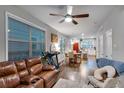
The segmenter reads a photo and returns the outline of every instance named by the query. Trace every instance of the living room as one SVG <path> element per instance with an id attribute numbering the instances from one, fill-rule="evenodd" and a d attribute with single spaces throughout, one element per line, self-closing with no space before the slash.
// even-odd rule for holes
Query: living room
<path id="1" fill-rule="evenodd" d="M 0 87 L 3 88 L 65 88 L 118 88 L 116 87 L 123 88 L 124 86 L 124 61 L 123 54 L 124 56 L 123 43 L 123 36 L 124 22 L 123 18 L 124 14 L 124 5 L 99 5 L 101 6 L 95 5 L 44 5 L 0 5 L 0 41 Z"/>

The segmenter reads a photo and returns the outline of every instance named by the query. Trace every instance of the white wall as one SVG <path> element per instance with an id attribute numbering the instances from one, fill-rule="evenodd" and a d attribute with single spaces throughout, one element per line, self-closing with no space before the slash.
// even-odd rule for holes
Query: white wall
<path id="1" fill-rule="evenodd" d="M 25 19 L 28 21 L 33 23 L 45 29 L 46 29 L 46 38 L 47 36 L 46 41 L 46 50 L 49 50 L 49 48 L 51 40 L 51 32 L 54 33 L 58 33 L 56 30 L 44 23 L 40 21 L 28 13 L 24 10 L 16 6 L 0 6 L 0 61 L 4 61 L 6 57 L 6 46 L 5 42 L 6 44 L 5 40 L 6 42 L 5 31 L 5 12 L 7 11 L 15 15 Z M 60 33 L 59 33 L 59 34 L 63 35 Z"/>
<path id="2" fill-rule="evenodd" d="M 109 30 L 110 29 L 112 29 L 112 58 L 116 60 L 124 61 L 124 6 L 115 6 L 115 7 L 112 12 L 111 11 L 109 15 L 106 19 L 105 22 L 103 22 L 102 26 L 101 24 L 102 30 L 101 28 L 99 32 L 98 30 L 98 35 L 103 34 L 104 36 L 104 47 L 103 45 L 104 49 L 103 47 L 104 51 L 103 49 L 104 53 L 104 57 L 105 55 L 105 51 L 106 47 L 105 46 L 106 43 L 105 38 L 106 40 L 105 36 L 105 32 Z"/>

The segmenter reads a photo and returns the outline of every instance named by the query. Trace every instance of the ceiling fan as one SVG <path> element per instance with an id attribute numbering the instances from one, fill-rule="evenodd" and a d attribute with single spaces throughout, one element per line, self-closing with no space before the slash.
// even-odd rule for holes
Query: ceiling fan
<path id="1" fill-rule="evenodd" d="M 59 14 L 55 14 L 51 13 L 48 15 L 55 16 L 60 16 L 64 18 L 60 21 L 58 22 L 60 23 L 67 22 L 71 22 L 76 25 L 79 23 L 76 21 L 75 22 L 75 18 L 84 18 L 89 17 L 89 14 L 84 14 L 72 15 L 72 8 L 74 7 L 70 6 L 67 6 L 67 11 L 66 15 Z"/>

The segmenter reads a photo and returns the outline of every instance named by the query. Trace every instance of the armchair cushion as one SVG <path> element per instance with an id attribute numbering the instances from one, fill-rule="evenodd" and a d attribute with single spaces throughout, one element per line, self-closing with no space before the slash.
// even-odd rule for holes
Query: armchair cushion
<path id="1" fill-rule="evenodd" d="M 93 84 L 94 87 L 107 88 L 112 88 L 116 87 L 117 81 L 117 79 L 115 78 L 108 78 L 103 82 L 98 80 L 94 77 L 92 76 L 88 76 L 88 78 L 91 84 Z"/>
<path id="2" fill-rule="evenodd" d="M 116 71 L 115 71 L 114 67 L 110 66 L 104 66 L 103 68 L 97 69 L 94 73 L 94 77 L 98 80 L 105 80 L 107 78 L 112 78 L 116 75 Z M 107 75 L 107 76 L 106 77 L 106 75 Z"/>

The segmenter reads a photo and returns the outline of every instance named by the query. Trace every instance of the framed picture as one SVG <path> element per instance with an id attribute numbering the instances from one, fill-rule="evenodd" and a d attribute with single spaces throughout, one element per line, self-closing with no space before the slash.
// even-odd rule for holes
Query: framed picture
<path id="1" fill-rule="evenodd" d="M 51 33 L 51 42 L 56 42 L 57 44 L 58 40 L 58 35 L 53 33 Z"/>

